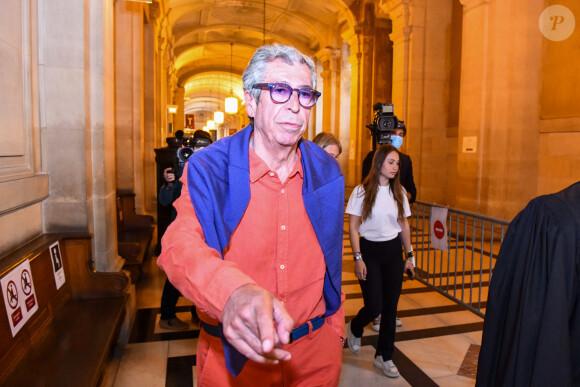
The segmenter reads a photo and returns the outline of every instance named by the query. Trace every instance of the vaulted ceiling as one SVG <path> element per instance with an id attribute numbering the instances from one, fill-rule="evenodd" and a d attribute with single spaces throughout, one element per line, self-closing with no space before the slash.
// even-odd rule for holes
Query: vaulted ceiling
<path id="1" fill-rule="evenodd" d="M 241 74 L 255 50 L 264 43 L 268 44 L 279 43 L 292 45 L 308 55 L 314 55 L 321 49 L 329 47 L 341 48 L 340 33 L 354 26 L 354 19 L 349 7 L 352 0 L 332 0 L 318 1 L 296 0 L 169 0 L 166 3 L 168 26 L 173 36 L 174 65 L 179 85 L 185 87 L 185 112 L 213 111 L 222 106 L 224 99 L 232 92 L 239 100 L 243 101 Z"/>

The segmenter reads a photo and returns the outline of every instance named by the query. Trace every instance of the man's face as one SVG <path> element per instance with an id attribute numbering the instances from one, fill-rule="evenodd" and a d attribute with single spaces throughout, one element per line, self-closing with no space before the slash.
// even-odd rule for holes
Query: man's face
<path id="1" fill-rule="evenodd" d="M 307 126 L 311 108 L 304 108 L 299 104 L 297 92 L 293 92 L 291 97 L 286 103 L 277 103 L 271 100 L 269 88 L 264 88 L 257 103 L 248 90 L 245 93 L 246 110 L 249 116 L 254 118 L 255 135 L 265 141 L 267 146 L 278 147 L 290 147 L 296 144 L 302 136 Z M 266 65 L 263 83 L 285 83 L 296 89 L 307 87 L 311 87 L 310 69 L 304 64 L 298 64 L 290 65 L 279 59 L 276 59 Z"/>

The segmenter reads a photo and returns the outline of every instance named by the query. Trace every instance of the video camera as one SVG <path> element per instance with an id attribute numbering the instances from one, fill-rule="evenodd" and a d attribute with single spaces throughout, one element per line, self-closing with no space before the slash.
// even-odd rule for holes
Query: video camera
<path id="1" fill-rule="evenodd" d="M 373 149 L 377 143 L 381 145 L 386 144 L 392 144 L 391 136 L 394 130 L 401 127 L 402 121 L 397 120 L 399 119 L 394 114 L 394 109 L 393 104 L 389 103 L 385 104 L 379 102 L 373 105 L 374 115 L 374 121 L 369 125 L 365 126 L 370 129 L 373 139 Z"/>
<path id="2" fill-rule="evenodd" d="M 212 142 L 210 137 L 201 137 L 193 137 L 184 141 L 184 146 L 177 150 L 177 157 L 179 161 L 184 164 L 189 158 L 197 149 L 203 148 L 209 146 Z"/>
<path id="3" fill-rule="evenodd" d="M 200 149 L 209 146 L 212 142 L 210 134 L 202 130 L 197 130 L 192 138 L 184 138 L 183 146 L 178 149 L 176 153 L 176 159 L 173 167 L 173 171 L 178 179 L 180 178 L 185 164 L 191 156 L 194 153 Z"/>

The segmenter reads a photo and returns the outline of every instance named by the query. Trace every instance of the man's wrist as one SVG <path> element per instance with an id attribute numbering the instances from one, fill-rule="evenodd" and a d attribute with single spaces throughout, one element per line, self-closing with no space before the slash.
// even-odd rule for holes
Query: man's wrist
<path id="1" fill-rule="evenodd" d="M 357 261 L 362 259 L 362 254 L 360 252 L 356 252 L 352 255 L 354 255 L 354 260 Z"/>

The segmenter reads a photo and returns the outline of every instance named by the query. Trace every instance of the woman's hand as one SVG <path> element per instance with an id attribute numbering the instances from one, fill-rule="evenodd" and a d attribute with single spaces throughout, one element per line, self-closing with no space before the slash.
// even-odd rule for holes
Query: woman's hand
<path id="1" fill-rule="evenodd" d="M 366 266 L 363 260 L 361 259 L 356 261 L 355 262 L 355 275 L 359 280 L 364 281 L 366 280 L 367 270 Z"/>
<path id="2" fill-rule="evenodd" d="M 413 274 L 409 276 L 412 280 L 413 279 L 415 275 L 413 262 L 412 261 L 411 259 L 406 259 L 405 261 L 404 268 L 404 272 L 407 272 L 407 270 L 411 270 L 409 271 Z"/>

